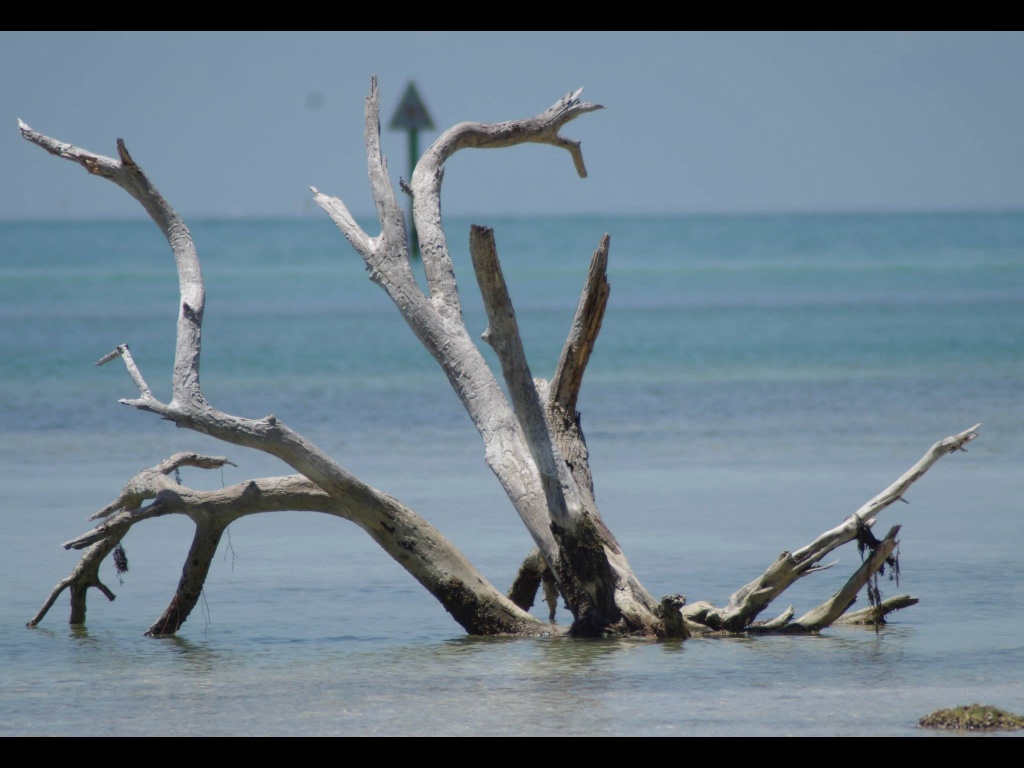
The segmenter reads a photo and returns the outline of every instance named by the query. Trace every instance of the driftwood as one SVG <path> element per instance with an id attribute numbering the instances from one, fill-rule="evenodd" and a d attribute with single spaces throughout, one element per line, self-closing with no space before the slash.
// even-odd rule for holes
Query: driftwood
<path id="1" fill-rule="evenodd" d="M 366 263 L 370 279 L 385 291 L 421 343 L 437 361 L 481 436 L 486 460 L 535 543 L 506 595 L 491 585 L 443 535 L 401 502 L 359 480 L 315 445 L 270 414 L 254 420 L 221 412 L 207 402 L 200 385 L 201 332 L 206 300 L 199 260 L 188 228 L 117 139 L 117 159 L 105 157 L 43 135 L 18 121 L 23 138 L 121 186 L 141 204 L 167 238 L 177 266 L 180 294 L 171 400 L 165 403 L 154 396 L 125 343 L 97 362 L 122 361 L 138 393 L 120 402 L 231 444 L 255 448 L 284 460 L 297 474 L 251 480 L 216 491 L 196 491 L 176 481 L 179 466 L 216 468 L 228 459 L 181 453 L 135 475 L 111 503 L 90 517 L 103 522 L 63 546 L 84 551 L 76 568 L 56 586 L 29 625 L 39 624 L 65 588 L 71 591 L 71 623 L 84 623 L 88 588 L 115 597 L 98 577 L 100 563 L 114 552 L 131 526 L 167 513 L 187 515 L 197 527 L 177 590 L 147 635 L 177 633 L 198 600 L 214 554 L 227 525 L 245 515 L 284 510 L 307 510 L 341 517 L 358 525 L 437 599 L 467 633 L 473 634 L 685 637 L 695 633 L 816 632 L 836 622 L 882 623 L 889 612 L 914 604 L 915 598 L 903 596 L 847 614 L 859 593 L 892 556 L 900 526 L 894 526 L 880 542 L 867 533 L 880 512 L 896 500 L 939 459 L 977 437 L 978 425 L 935 444 L 916 465 L 845 521 L 795 552 L 785 552 L 760 576 L 735 592 L 723 609 L 702 601 L 689 606 L 681 593 L 656 599 L 642 586 L 598 510 L 577 403 L 585 371 L 600 330 L 609 297 L 607 270 L 611 238 L 605 233 L 594 252 L 563 351 L 550 381 L 535 377 L 529 367 L 491 229 L 473 225 L 469 234 L 473 267 L 489 320 L 483 339 L 495 350 L 507 395 L 466 328 L 439 206 L 445 161 L 462 149 L 541 143 L 568 150 L 578 176 L 587 176 L 580 144 L 559 134 L 568 122 L 602 107 L 580 100 L 581 89 L 566 95 L 538 116 L 496 124 L 460 123 L 442 134 L 421 157 L 403 191 L 412 196 L 412 216 L 428 287 L 422 291 L 413 275 L 406 220 L 389 179 L 380 146 L 379 103 L 375 78 L 366 101 L 364 135 L 371 189 L 381 230 L 375 237 L 362 230 L 341 200 L 311 188 L 314 199 Z M 822 558 L 853 540 L 870 541 L 868 555 L 838 593 L 798 619 L 791 608 L 773 620 L 756 618 L 796 580 L 823 569 Z M 549 622 L 528 613 L 540 589 L 549 609 Z M 568 628 L 552 623 L 560 599 L 575 618 Z"/>

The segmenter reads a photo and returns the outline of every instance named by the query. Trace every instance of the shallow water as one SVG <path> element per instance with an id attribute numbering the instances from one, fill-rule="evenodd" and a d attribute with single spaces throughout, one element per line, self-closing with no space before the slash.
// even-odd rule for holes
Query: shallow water
<path id="1" fill-rule="evenodd" d="M 0 457 L 7 589 L 0 603 L 0 735 L 936 735 L 915 726 L 928 711 L 977 701 L 1024 714 L 1024 616 L 1021 501 L 1024 482 L 1024 214 L 513 219 L 492 222 L 535 375 L 551 375 L 591 253 L 605 230 L 611 233 L 611 303 L 580 400 L 601 511 L 645 584 L 655 595 L 679 591 L 720 604 L 785 550 L 801 546 L 836 524 L 912 465 L 934 441 L 981 421 L 981 436 L 964 452 L 942 459 L 881 522 L 902 523 L 900 583 L 880 582 L 884 596 L 910 592 L 922 601 L 881 629 L 831 628 L 820 636 L 689 640 L 682 642 L 469 639 L 432 599 L 352 524 L 304 512 L 257 516 L 232 524 L 196 612 L 175 639 L 141 637 L 172 595 L 192 532 L 186 520 L 163 518 L 139 526 L 124 540 L 131 567 L 121 583 L 109 563 L 103 576 L 117 600 L 91 595 L 86 628 L 68 627 L 66 595 L 33 631 L 23 626 L 78 558 L 58 545 L 89 528 L 86 516 L 108 502 L 133 473 L 183 448 L 227 455 L 240 466 L 218 472 L 183 471 L 183 481 L 207 488 L 289 470 L 275 460 L 180 430 L 115 403 L 133 392 L 123 370 L 91 364 L 118 343 L 127 341 L 158 397 L 167 395 L 177 286 L 166 245 L 147 222 L 0 223 L 0 316 L 4 318 Z M 506 588 L 531 541 L 485 466 L 478 437 L 440 373 L 330 223 L 298 220 L 192 222 L 208 288 L 204 343 L 204 390 L 217 407 L 244 416 L 276 415 L 316 441 L 360 477 L 406 502 L 438 526 L 500 588 Z M 831 595 L 859 562 L 855 548 L 837 551 L 838 566 L 797 583 L 784 597 L 800 613 Z M 471 332 L 485 327 L 465 252 L 451 235 Z"/>

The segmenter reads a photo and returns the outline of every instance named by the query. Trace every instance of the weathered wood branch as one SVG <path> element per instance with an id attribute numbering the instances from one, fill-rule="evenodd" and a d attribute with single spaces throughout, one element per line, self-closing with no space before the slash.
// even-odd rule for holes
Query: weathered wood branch
<path id="1" fill-rule="evenodd" d="M 596 632 L 600 624 L 615 625 L 625 618 L 623 630 L 653 632 L 660 621 L 652 598 L 637 583 L 615 539 L 600 519 L 596 506 L 585 509 L 572 474 L 552 437 L 542 400 L 526 359 L 511 299 L 502 273 L 492 229 L 473 225 L 470 236 L 470 252 L 489 321 L 482 338 L 495 349 L 515 412 L 540 476 L 548 506 L 551 529 L 560 548 L 556 572 L 576 619 L 575 632 Z M 580 552 L 583 541 L 589 552 Z M 629 599 L 619 598 L 624 591 Z"/>
<path id="2" fill-rule="evenodd" d="M 60 581 L 52 590 L 42 606 L 27 624 L 28 627 L 35 627 L 41 622 L 61 594 L 66 590 L 70 590 L 71 596 L 70 624 L 84 624 L 87 606 L 87 593 L 90 588 L 97 588 L 110 601 L 115 600 L 115 594 L 99 579 L 99 568 L 103 561 L 115 548 L 121 538 L 109 538 L 90 547 L 69 575 Z"/>
<path id="3" fill-rule="evenodd" d="M 876 606 L 872 606 L 856 611 L 849 611 L 838 618 L 833 625 L 877 625 L 885 623 L 885 617 L 891 613 L 917 604 L 919 600 L 909 595 L 899 595 L 886 599 Z"/>
<path id="4" fill-rule="evenodd" d="M 468 148 L 501 148 L 527 143 L 547 144 L 570 151 L 579 177 L 587 177 L 579 143 L 561 137 L 558 132 L 567 123 L 584 114 L 604 107 L 580 100 L 581 88 L 560 99 L 542 113 L 533 117 L 498 123 L 463 122 L 444 132 L 427 150 L 415 165 L 409 186 L 412 197 L 412 212 L 419 241 L 428 287 L 443 316 L 453 322 L 461 323 L 461 311 L 455 277 L 442 221 L 440 196 L 445 164 L 456 152 Z"/>
<path id="5" fill-rule="evenodd" d="M 20 123 L 22 137 L 56 155 L 78 162 L 91 172 L 112 180 L 130 192 L 154 218 L 170 244 L 179 275 L 180 300 L 172 401 L 164 404 L 153 397 L 126 344 L 120 346 L 102 362 L 121 357 L 141 397 L 121 402 L 155 413 L 181 426 L 234 444 L 250 447 L 275 455 L 327 493 L 335 512 L 358 524 L 434 595 L 471 634 L 534 633 L 544 624 L 522 611 L 488 583 L 448 540 L 422 518 L 396 500 L 361 482 L 311 442 L 270 415 L 258 420 L 240 418 L 216 410 L 206 402 L 199 385 L 200 346 L 204 290 L 198 258 L 186 226 L 127 153 L 122 141 L 118 142 L 120 161 L 96 155 L 43 135 Z M 401 210 L 380 186 L 381 178 L 386 181 L 386 168 L 377 142 L 368 141 L 371 175 L 383 225 L 382 239 L 392 244 L 404 240 L 404 224 L 390 215 Z M 155 512 L 166 508 L 163 499 Z M 440 328 L 435 330 L 439 340 L 443 338 Z M 379 123 L 374 119 L 374 129 L 379 133 Z M 376 102 L 375 90 L 368 101 Z M 372 132 L 368 114 L 367 131 Z"/>
<path id="6" fill-rule="evenodd" d="M 828 553 L 856 538 L 859 526 L 869 525 L 880 512 L 898 499 L 942 457 L 954 452 L 966 450 L 963 446 L 978 436 L 980 423 L 962 432 L 936 442 L 915 464 L 888 487 L 865 504 L 840 525 L 822 534 L 809 544 L 794 552 L 783 552 L 761 576 L 747 584 L 732 595 L 724 609 L 713 609 L 705 611 L 699 620 L 712 628 L 736 632 L 745 631 L 765 608 L 796 580 L 824 567 L 817 565 Z"/>
<path id="7" fill-rule="evenodd" d="M 201 597 L 204 585 L 226 525 L 219 521 L 204 520 L 196 523 L 193 540 L 183 566 L 181 578 L 171 602 L 162 614 L 150 627 L 145 634 L 151 637 L 157 637 L 175 634 L 185 622 Z"/>
<path id="8" fill-rule="evenodd" d="M 833 597 L 786 626 L 783 631 L 794 632 L 815 632 L 829 626 L 840 618 L 855 601 L 858 593 L 878 571 L 890 556 L 897 545 L 896 537 L 901 527 L 896 524 L 889 531 L 879 545 Z"/>
<path id="9" fill-rule="evenodd" d="M 178 483 L 169 478 L 170 473 L 186 466 L 207 469 L 216 469 L 227 465 L 236 466 L 225 457 L 215 457 L 189 452 L 179 452 L 153 467 L 142 470 L 126 483 L 119 495 L 111 503 L 89 516 L 89 520 L 105 518 L 115 512 L 138 509 L 146 498 L 153 498 L 160 490 L 178 487 Z"/>
<path id="10" fill-rule="evenodd" d="M 440 208 L 436 209 L 439 238 L 430 239 L 421 230 L 419 239 L 431 294 L 430 300 L 423 296 L 408 267 L 408 256 L 404 235 L 394 243 L 383 218 L 381 239 L 371 248 L 342 203 L 318 192 L 315 198 L 366 261 L 372 280 L 382 286 L 396 305 L 415 335 L 438 362 L 484 440 L 486 461 L 499 480 L 548 564 L 557 573 L 558 547 L 550 530 L 551 518 L 539 471 L 532 458 L 528 440 L 510 404 L 462 322 L 459 300 L 446 243 L 440 228 Z M 377 198 L 382 187 L 388 184 L 384 166 L 376 157 L 379 146 L 379 105 L 375 79 L 367 103 L 366 140 L 374 149 L 370 162 L 371 185 Z M 378 201 L 378 215 L 387 217 L 393 197 L 389 187 L 384 201 Z M 443 158 L 459 147 L 456 141 Z"/>
<path id="11" fill-rule="evenodd" d="M 981 424 L 976 424 L 962 432 L 943 439 L 937 442 L 909 469 L 888 487 L 863 505 L 844 523 L 831 530 L 824 533 L 813 542 L 793 553 L 793 557 L 800 562 L 817 562 L 829 552 L 856 537 L 858 521 L 865 523 L 873 519 L 883 510 L 898 500 L 905 501 L 904 496 L 907 490 L 931 468 L 938 460 L 949 454 L 959 451 L 966 452 L 965 445 L 977 438 Z"/>
<path id="12" fill-rule="evenodd" d="M 323 194 L 316 187 L 311 187 L 315 201 L 335 223 L 349 242 L 365 261 L 372 280 L 383 287 L 414 331 L 419 337 L 418 326 L 428 312 L 429 301 L 418 286 L 411 267 L 407 233 L 403 210 L 398 203 L 389 179 L 386 160 L 381 151 L 380 138 L 379 99 L 376 78 L 373 76 L 365 107 L 364 140 L 366 148 L 369 181 L 381 228 L 380 236 L 373 238 L 365 233 L 340 199 Z"/>
<path id="13" fill-rule="evenodd" d="M 211 491 L 199 491 L 177 483 L 168 475 L 180 466 L 204 466 L 211 468 L 227 463 L 224 459 L 182 452 L 153 467 L 139 472 L 109 506 L 102 524 L 63 545 L 68 549 L 89 549 L 62 588 L 75 585 L 96 586 L 99 563 L 121 541 L 131 527 L 148 519 L 174 513 L 187 516 L 197 525 L 191 550 L 186 558 L 181 581 L 167 609 L 146 633 L 152 635 L 172 634 L 179 629 L 198 599 L 221 535 L 231 522 L 252 514 L 283 511 L 317 511 L 349 520 L 360 526 L 434 595 L 469 634 L 552 634 L 553 629 L 516 606 L 474 570 L 443 537 L 396 500 L 378 491 L 371 509 L 367 503 L 356 507 L 332 497 L 301 474 L 255 479 Z M 58 590 L 32 621 L 38 623 L 54 603 Z M 153 503 L 133 509 L 125 506 L 151 498 Z M 84 604 L 79 622 L 84 622 Z"/>
<path id="14" fill-rule="evenodd" d="M 610 293 L 610 285 L 607 279 L 607 272 L 610 237 L 606 232 L 592 257 L 588 272 L 563 350 L 550 383 L 549 405 L 560 407 L 566 414 L 575 414 L 582 379 L 594 348 L 603 320 Z"/>
<path id="15" fill-rule="evenodd" d="M 200 332 L 205 300 L 205 296 L 200 265 L 191 234 L 184 222 L 130 156 L 123 140 L 117 139 L 118 160 L 96 154 L 41 134 L 19 120 L 19 129 L 24 138 L 54 155 L 77 162 L 90 173 L 109 179 L 124 189 L 141 204 L 165 236 L 174 253 L 178 269 L 180 295 L 173 380 L 174 399 L 195 399 L 201 403 L 199 372 L 201 341 Z"/>
<path id="16" fill-rule="evenodd" d="M 460 148 L 510 146 L 527 142 L 546 143 L 570 150 L 584 176 L 579 144 L 562 138 L 557 132 L 569 120 L 600 107 L 579 100 L 579 91 L 568 95 L 537 117 L 497 124 L 463 123 L 442 135 L 420 159 L 408 185 L 431 298 L 425 299 L 409 272 L 405 242 L 390 244 L 386 217 L 392 209 L 393 192 L 376 201 L 383 231 L 379 243 L 368 241 L 342 203 L 317 192 L 315 198 L 366 261 L 372 279 L 386 290 L 413 331 L 440 365 L 484 440 L 485 456 L 555 576 L 581 633 L 601 634 L 614 625 L 622 631 L 656 632 L 660 622 L 658 605 L 634 577 L 620 549 L 598 515 L 581 432 L 566 444 L 575 450 L 572 471 L 559 454 L 561 442 L 552 441 L 544 403 L 549 399 L 545 382 L 538 393 L 529 371 L 492 240 L 488 245 L 485 227 L 472 229 L 471 249 L 490 320 L 488 340 L 498 352 L 513 403 L 509 402 L 463 324 L 457 287 L 440 216 L 440 188 L 444 163 Z M 375 196 L 381 197 L 387 174 L 379 159 L 379 110 L 375 80 L 367 103 L 366 140 L 371 147 L 370 173 Z M 591 333 L 566 343 L 577 355 L 575 371 L 566 381 L 565 390 L 578 389 L 588 352 L 577 349 L 581 344 L 592 348 L 604 303 L 597 299 L 598 309 L 585 310 Z M 584 478 L 588 504 L 580 503 L 575 472 Z M 605 263 L 599 257 L 592 271 L 601 281 Z"/>
<path id="17" fill-rule="evenodd" d="M 515 412 L 532 457 L 538 468 L 552 522 L 560 527 L 572 527 L 571 519 L 580 513 L 580 503 L 575 486 L 562 457 L 557 455 L 520 336 L 514 309 L 500 265 L 492 229 L 473 224 L 470 234 L 470 253 L 489 322 L 482 337 L 496 352 Z"/>
<path id="18" fill-rule="evenodd" d="M 596 508 L 594 485 L 589 463 L 589 452 L 581 425 L 581 416 L 576 408 L 584 374 L 600 330 L 610 293 L 607 271 L 610 237 L 605 233 L 593 255 L 572 322 L 559 360 L 545 395 L 545 415 L 559 449 L 571 472 L 585 508 Z"/>
<path id="19" fill-rule="evenodd" d="M 35 626 L 43 619 L 61 592 L 69 586 L 72 590 L 71 624 L 83 624 L 86 616 L 86 597 L 89 586 L 98 588 L 112 601 L 115 596 L 98 578 L 100 564 L 118 545 L 132 526 L 145 520 L 169 514 L 185 514 L 197 523 L 197 535 L 210 526 L 224 528 L 234 519 L 258 511 L 297 509 L 324 509 L 327 496 L 301 476 L 267 479 L 209 492 L 194 491 L 170 478 L 169 474 L 184 466 L 212 469 L 231 463 L 225 457 L 213 457 L 182 451 L 152 467 L 140 471 L 127 483 L 114 501 L 92 515 L 88 519 L 105 518 L 99 526 L 63 544 L 66 549 L 87 549 L 70 575 L 59 583 L 28 626 Z M 196 554 L 191 552 L 185 566 L 187 571 Z M 179 610 L 180 624 L 188 614 Z M 252 506 L 253 498 L 258 498 L 262 505 Z M 152 504 L 141 506 L 146 499 L 154 499 Z M 199 583 L 196 595 L 202 590 Z"/>
<path id="20" fill-rule="evenodd" d="M 134 476 L 111 503 L 89 516 L 88 520 L 105 519 L 102 523 L 92 530 L 63 544 L 64 549 L 86 549 L 79 562 L 68 576 L 58 583 L 36 615 L 28 622 L 28 626 L 36 626 L 45 616 L 63 591 L 70 588 L 72 594 L 70 624 L 81 624 L 85 622 L 87 610 L 87 594 L 90 587 L 98 588 L 111 602 L 116 596 L 99 578 L 99 569 L 103 561 L 120 543 L 132 525 L 143 520 L 178 511 L 169 501 L 174 498 L 174 488 L 189 491 L 168 476 L 181 467 L 188 466 L 211 469 L 232 463 L 223 457 L 214 457 L 188 452 L 179 452 L 155 466 L 143 470 Z M 155 499 L 154 503 L 143 508 L 142 504 L 147 499 Z"/>
<path id="21" fill-rule="evenodd" d="M 783 613 L 774 619 L 761 622 L 754 622 L 750 627 L 751 630 L 759 630 L 763 632 L 767 632 L 779 629 L 789 624 L 795 614 L 793 607 L 789 606 Z"/>
<path id="22" fill-rule="evenodd" d="M 309 511 L 333 513 L 351 520 L 344 510 L 333 510 L 331 497 L 303 476 L 295 475 L 255 479 L 211 491 L 199 491 L 177 483 L 155 467 L 138 473 L 114 502 L 105 509 L 118 505 L 118 511 L 108 516 L 99 526 L 61 545 L 66 549 L 81 549 L 113 536 L 123 536 L 130 527 L 145 520 L 170 514 L 185 515 L 198 524 L 213 521 L 224 527 L 242 517 L 260 512 Z M 141 505 L 145 499 L 153 499 L 149 505 Z M 135 507 L 125 506 L 133 502 L 141 506 Z"/>

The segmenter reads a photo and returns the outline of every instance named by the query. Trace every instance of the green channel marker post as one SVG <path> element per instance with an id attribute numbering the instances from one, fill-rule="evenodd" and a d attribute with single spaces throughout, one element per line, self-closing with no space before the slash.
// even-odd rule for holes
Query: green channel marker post
<path id="1" fill-rule="evenodd" d="M 389 123 L 389 130 L 404 130 L 408 132 L 409 161 L 409 182 L 419 156 L 417 132 L 422 129 L 435 129 L 434 123 L 414 83 L 410 80 L 400 102 Z M 407 224 L 410 240 L 410 251 L 412 256 L 417 259 L 420 255 L 419 243 L 412 216 L 412 202 L 410 197 L 409 213 Z"/>

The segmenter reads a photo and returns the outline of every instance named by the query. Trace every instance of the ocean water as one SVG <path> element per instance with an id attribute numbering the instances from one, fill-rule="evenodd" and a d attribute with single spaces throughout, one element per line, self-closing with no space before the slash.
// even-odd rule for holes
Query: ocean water
<path id="1" fill-rule="evenodd" d="M 120 343 L 127 343 L 157 397 L 168 398 L 178 289 L 167 243 L 149 221 L 0 222 L 0 454 L 4 558 L 0 559 L 0 735 L 942 736 L 916 727 L 934 709 L 978 702 L 1024 714 L 1024 212 L 861 215 L 513 218 L 476 221 L 493 227 L 535 377 L 552 375 L 592 252 L 605 232 L 611 233 L 609 308 L 580 397 L 599 505 L 639 577 L 654 595 L 676 592 L 720 605 L 784 550 L 798 548 L 838 523 L 906 470 L 937 440 L 981 422 L 981 436 L 963 452 L 943 458 L 880 523 L 900 523 L 900 582 L 880 582 L 884 596 L 909 593 L 921 600 L 880 629 L 833 627 L 813 637 L 717 638 L 673 642 L 471 638 L 353 524 L 310 513 L 259 514 L 231 525 L 198 607 L 175 639 L 142 637 L 173 594 L 192 533 L 188 520 L 164 517 L 139 525 L 123 540 L 131 568 L 120 579 L 108 562 L 102 574 L 116 601 L 91 593 L 86 626 L 70 627 L 65 593 L 37 629 L 24 626 L 79 558 L 59 545 L 92 527 L 85 517 L 111 500 L 134 473 L 181 449 L 225 455 L 239 466 L 213 472 L 183 470 L 183 482 L 208 488 L 291 471 L 272 457 L 210 440 L 116 403 L 135 394 L 122 365 L 93 363 Z M 531 542 L 484 462 L 481 441 L 441 373 L 334 226 L 325 219 L 192 221 L 207 286 L 202 375 L 205 395 L 219 409 L 250 418 L 272 413 L 313 440 L 364 480 L 404 501 L 440 528 L 498 588 L 506 589 Z M 834 553 L 837 566 L 796 583 L 773 608 L 805 611 L 830 596 L 861 561 L 850 544 Z M 468 256 L 468 219 L 446 221 L 470 332 L 486 327 Z"/>

